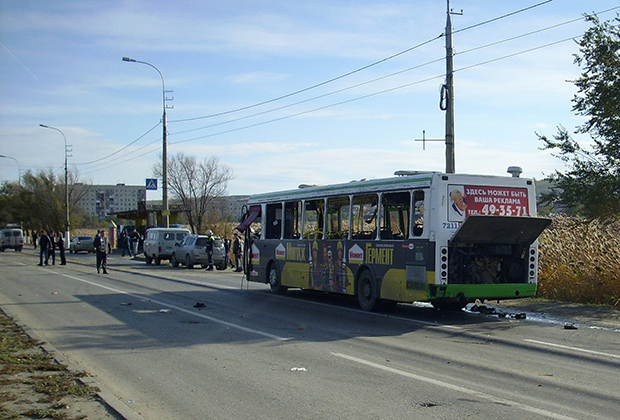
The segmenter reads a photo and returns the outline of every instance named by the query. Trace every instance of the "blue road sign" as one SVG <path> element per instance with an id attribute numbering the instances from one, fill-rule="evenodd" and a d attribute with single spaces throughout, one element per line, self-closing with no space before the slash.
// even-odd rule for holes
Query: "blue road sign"
<path id="1" fill-rule="evenodd" d="M 157 190 L 157 179 L 146 179 L 146 190 Z"/>

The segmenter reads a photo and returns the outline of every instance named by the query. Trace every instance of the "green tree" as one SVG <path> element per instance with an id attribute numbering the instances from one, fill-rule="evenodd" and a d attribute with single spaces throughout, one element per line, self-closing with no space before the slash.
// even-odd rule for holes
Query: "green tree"
<path id="1" fill-rule="evenodd" d="M 586 21 L 593 24 L 577 42 L 580 48 L 579 53 L 575 54 L 574 62 L 583 69 L 579 78 L 572 83 L 579 89 L 573 99 L 573 112 L 586 118 L 583 125 L 576 127 L 576 134 L 588 134 L 594 142 L 589 148 L 582 147 L 561 125 L 553 138 L 537 134 L 545 144 L 543 149 L 554 150 L 567 167 L 566 172 L 556 171 L 550 178 L 553 184 L 550 192 L 542 195 L 543 202 L 558 204 L 590 219 L 620 219 L 620 109 L 618 105 L 620 101 L 620 21 L 618 17 L 610 21 L 601 22 L 596 16 L 586 15 Z"/>
<path id="2" fill-rule="evenodd" d="M 14 183 L 4 183 L 0 189 L 0 226 L 9 223 L 19 223 L 26 229 L 50 229 L 64 231 L 65 221 L 65 190 L 64 177 L 60 178 L 54 175 L 52 169 L 45 171 L 41 171 L 35 174 L 29 171 L 21 177 L 21 185 Z M 86 215 L 78 203 L 87 190 L 76 186 L 77 173 L 69 172 L 69 202 L 70 226 L 79 226 Z"/>

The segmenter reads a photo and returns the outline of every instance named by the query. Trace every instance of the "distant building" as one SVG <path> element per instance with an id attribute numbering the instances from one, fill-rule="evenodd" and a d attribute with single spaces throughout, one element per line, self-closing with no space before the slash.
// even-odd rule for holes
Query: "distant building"
<path id="1" fill-rule="evenodd" d="M 238 222 L 242 215 L 243 207 L 247 205 L 249 199 L 249 195 L 236 195 L 232 196 L 228 196 L 220 197 L 214 200 L 212 204 L 212 208 L 222 216 L 233 222 Z"/>
<path id="2" fill-rule="evenodd" d="M 108 217 L 114 213 L 125 211 L 138 210 L 138 202 L 146 200 L 146 190 L 144 185 L 140 186 L 129 186 L 124 184 L 108 185 L 97 185 L 75 184 L 73 188 L 78 189 L 81 187 L 88 190 L 85 193 L 81 192 L 82 197 L 78 202 L 89 215 L 103 219 Z"/>

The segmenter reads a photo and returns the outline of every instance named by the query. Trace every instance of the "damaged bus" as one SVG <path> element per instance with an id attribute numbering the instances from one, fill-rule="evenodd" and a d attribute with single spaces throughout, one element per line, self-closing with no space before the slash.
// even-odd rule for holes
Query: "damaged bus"
<path id="1" fill-rule="evenodd" d="M 429 302 L 438 309 L 461 309 L 469 302 L 530 297 L 536 294 L 538 261 L 537 238 L 551 220 L 537 217 L 535 183 L 530 179 L 520 178 L 518 170 L 508 177 L 405 171 L 397 171 L 394 177 L 320 186 L 302 185 L 297 189 L 251 196 L 239 230 L 245 232 L 244 273 L 246 280 L 267 283 L 276 294 L 294 288 L 354 295 L 362 309 L 370 311 L 416 301 Z"/>

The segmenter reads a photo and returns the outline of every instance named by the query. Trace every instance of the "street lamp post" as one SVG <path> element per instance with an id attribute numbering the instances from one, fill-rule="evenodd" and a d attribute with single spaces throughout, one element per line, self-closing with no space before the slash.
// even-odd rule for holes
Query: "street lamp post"
<path id="1" fill-rule="evenodd" d="M 18 185 L 22 186 L 21 185 L 21 168 L 19 162 L 14 158 L 9 156 L 3 155 L 0 154 L 0 158 L 5 158 L 14 160 L 17 163 L 18 167 Z"/>
<path id="2" fill-rule="evenodd" d="M 162 123 L 163 127 L 162 144 L 162 202 L 163 208 L 162 212 L 164 227 L 169 228 L 169 216 L 170 214 L 168 200 L 168 185 L 167 162 L 167 131 L 166 98 L 166 93 L 164 76 L 158 68 L 148 62 L 140 61 L 127 57 L 123 57 L 122 60 L 126 62 L 133 62 L 147 65 L 156 70 L 160 75 L 162 82 L 162 92 L 163 110 Z"/>
<path id="3" fill-rule="evenodd" d="M 69 218 L 69 203 L 68 180 L 68 154 L 67 141 L 65 136 L 63 132 L 59 129 L 55 127 L 40 124 L 40 128 L 41 127 L 54 130 L 59 132 L 63 136 L 65 148 L 64 170 L 65 174 L 65 247 L 70 243 Z"/>

